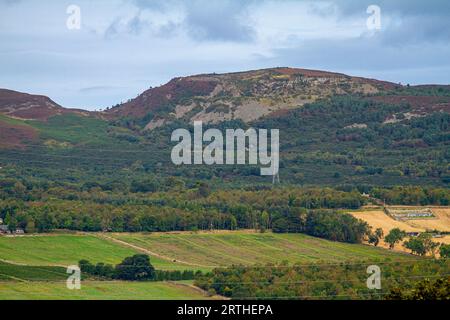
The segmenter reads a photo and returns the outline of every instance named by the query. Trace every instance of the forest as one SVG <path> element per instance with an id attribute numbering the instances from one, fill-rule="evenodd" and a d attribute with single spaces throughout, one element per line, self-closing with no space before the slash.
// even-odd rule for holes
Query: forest
<path id="1" fill-rule="evenodd" d="M 333 299 L 337 300 L 354 299 L 366 300 L 392 298 L 395 293 L 399 293 L 399 286 L 404 294 L 414 288 L 416 284 L 425 279 L 431 279 L 435 280 L 441 278 L 448 285 L 446 279 L 450 265 L 448 260 L 414 260 L 397 261 L 388 259 L 380 262 L 373 261 L 369 264 L 380 266 L 381 272 L 381 290 L 369 289 L 367 285 L 367 262 L 356 263 L 300 265 L 290 265 L 282 263 L 275 265 L 263 265 L 250 267 L 246 266 L 235 266 L 231 268 L 225 268 L 215 269 L 212 273 L 200 277 L 195 281 L 196 285 L 213 294 L 218 294 L 235 299 L 246 300 L 269 299 L 280 299 L 284 300 L 295 299 Z M 448 296 L 448 291 L 442 296 Z"/>

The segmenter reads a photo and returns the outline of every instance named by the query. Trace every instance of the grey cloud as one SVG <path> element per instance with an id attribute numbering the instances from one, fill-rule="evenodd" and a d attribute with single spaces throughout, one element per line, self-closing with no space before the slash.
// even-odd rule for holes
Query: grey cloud
<path id="1" fill-rule="evenodd" d="M 227 0 L 212 0 L 208 1 L 202 0 L 195 0 L 188 10 L 187 17 L 185 22 L 192 37 L 199 40 L 210 40 L 246 42 L 254 40 L 255 31 L 248 22 L 248 16 L 247 11 L 250 1 L 244 1 L 240 2 Z"/>
<path id="2" fill-rule="evenodd" d="M 263 58 L 266 64 L 294 66 L 343 72 L 349 74 L 356 73 L 371 77 L 377 77 L 384 80 L 411 82 L 423 81 L 422 78 L 431 79 L 439 77 L 446 73 L 450 68 L 450 62 L 448 58 L 450 54 L 450 45 L 417 45 L 409 49 L 383 45 L 383 39 L 375 37 L 362 37 L 348 40 L 330 40 L 325 43 L 318 40 L 312 40 L 304 42 L 299 42 L 297 46 L 274 50 L 274 58 Z M 411 73 L 406 77 L 402 72 L 415 69 L 424 70 L 417 73 L 412 80 Z M 396 76 L 389 79 L 384 74 L 396 74 Z M 445 76 L 440 78 L 449 78 Z"/>
<path id="3" fill-rule="evenodd" d="M 234 1 L 232 0 L 196 0 L 188 1 L 174 0 L 162 1 L 158 0 L 154 1 L 134 0 L 134 4 L 139 8 L 146 10 L 151 10 L 165 12 L 171 8 L 182 8 L 186 16 L 184 22 L 180 24 L 169 23 L 166 27 L 172 31 L 176 27 L 183 28 L 194 39 L 200 41 L 223 41 L 246 42 L 253 40 L 256 32 L 248 21 L 248 7 L 256 1 L 253 0 Z"/>
<path id="4" fill-rule="evenodd" d="M 380 7 L 382 16 L 382 27 L 381 34 L 384 40 L 384 45 L 413 44 L 420 42 L 450 42 L 450 1 L 446 0 L 430 0 L 426 1 L 412 0 L 380 0 L 376 1 L 372 0 L 338 0 L 330 2 L 330 6 L 324 6 L 312 5 L 313 10 L 316 14 L 327 15 L 338 15 L 338 19 L 348 19 L 354 17 L 368 17 L 366 10 L 369 5 L 377 5 Z M 387 25 L 383 22 L 384 18 L 388 18 L 392 23 Z"/>
<path id="5" fill-rule="evenodd" d="M 132 4 L 133 3 L 138 7 L 142 9 L 147 9 L 161 12 L 165 12 L 167 10 L 173 5 L 179 1 L 175 0 L 132 0 Z"/>
<path id="6" fill-rule="evenodd" d="M 383 40 L 383 44 L 394 46 L 407 45 L 412 45 L 420 43 L 424 44 L 429 43 L 438 42 L 446 44 L 450 44 L 450 22 L 448 17 L 438 16 L 429 16 L 425 15 L 419 17 L 415 16 L 411 17 L 406 17 L 403 19 L 401 24 L 395 24 L 383 30 L 380 34 Z"/>
<path id="7" fill-rule="evenodd" d="M 178 28 L 179 30 L 180 24 L 172 22 L 169 22 L 161 26 L 155 31 L 155 35 L 162 38 L 167 38 L 175 36 L 177 33 Z"/>
<path id="8" fill-rule="evenodd" d="M 108 27 L 105 31 L 104 35 L 105 35 L 106 38 L 110 38 L 118 34 L 119 32 L 119 24 L 121 23 L 121 19 L 120 18 L 116 18 Z"/>
<path id="9" fill-rule="evenodd" d="M 1 4 L 8 5 L 14 5 L 19 3 L 23 1 L 24 0 L 1 0 L 0 2 L 0 6 Z"/>
<path id="10" fill-rule="evenodd" d="M 180 24 L 170 21 L 164 24 L 157 26 L 150 22 L 142 18 L 139 13 L 130 19 L 126 19 L 121 17 L 116 18 L 107 28 L 104 33 L 104 37 L 107 39 L 113 38 L 122 34 L 130 35 L 139 36 L 146 33 L 152 36 L 163 38 L 169 38 L 175 36 L 180 28 Z"/>
<path id="11" fill-rule="evenodd" d="M 115 36 L 121 33 L 136 35 L 140 35 L 145 29 L 149 30 L 151 27 L 151 23 L 141 18 L 141 14 L 140 12 L 130 19 L 126 20 L 125 18 L 119 17 L 117 18 L 109 25 L 104 34 L 106 38 L 110 38 Z"/>
<path id="12" fill-rule="evenodd" d="M 450 8 L 450 2 L 447 0 L 429 0 L 425 1 L 419 0 L 336 0 L 331 2 L 336 4 L 344 15 L 353 14 L 358 14 L 362 11 L 363 13 L 369 5 L 378 5 L 382 10 L 386 12 L 404 15 L 448 15 Z"/>
<path id="13" fill-rule="evenodd" d="M 128 32 L 134 34 L 138 35 L 139 34 L 149 25 L 148 22 L 142 19 L 141 20 L 140 14 L 137 15 L 132 18 L 132 19 L 127 22 L 127 26 Z"/>

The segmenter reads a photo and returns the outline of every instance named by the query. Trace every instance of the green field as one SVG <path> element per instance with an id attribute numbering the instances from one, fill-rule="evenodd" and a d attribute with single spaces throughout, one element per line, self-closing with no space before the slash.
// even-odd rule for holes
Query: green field
<path id="1" fill-rule="evenodd" d="M 72 143 L 78 143 L 82 141 L 85 143 L 99 143 L 109 141 L 106 130 L 108 126 L 108 123 L 102 120 L 92 117 L 81 116 L 72 114 L 53 116 L 44 122 L 36 121 L 26 121 L 26 123 L 38 129 L 40 133 L 40 137 L 43 139 L 54 139 L 58 141 L 62 141 Z"/>
<path id="2" fill-rule="evenodd" d="M 71 290 L 67 289 L 65 281 L 57 282 L 0 282 L 0 300 L 83 300 L 125 300 L 129 299 L 138 300 L 199 300 L 208 298 L 200 291 L 188 286 L 186 282 L 179 283 L 157 282 L 122 282 L 118 281 L 104 282 L 93 282 L 95 281 L 82 282 L 81 290 Z"/>
<path id="3" fill-rule="evenodd" d="M 53 299 L 66 300 L 112 300 L 119 299 L 148 300 L 158 300 L 162 299 L 175 300 L 203 299 L 212 298 L 206 296 L 202 291 L 192 286 L 192 281 L 164 282 L 135 282 L 113 281 L 99 281 L 90 277 L 82 279 L 81 290 L 69 290 L 66 285 L 67 277 L 66 268 L 54 266 L 32 266 L 16 265 L 0 262 L 0 300 L 33 300 L 37 299 L 42 300 Z"/>
<path id="4" fill-rule="evenodd" d="M 393 252 L 384 249 L 363 245 L 333 242 L 300 234 L 251 233 L 244 231 L 216 233 L 160 233 L 146 234 L 136 233 L 108 234 L 108 236 L 126 243 L 118 243 L 99 235 L 70 235 L 66 234 L 18 237 L 0 237 L 0 260 L 35 266 L 66 266 L 76 264 L 82 259 L 86 259 L 94 263 L 102 262 L 112 264 L 118 264 L 123 258 L 139 253 L 146 253 L 150 255 L 152 264 L 158 269 L 165 270 L 210 270 L 215 267 L 236 264 L 250 265 L 260 263 L 277 263 L 284 260 L 293 263 L 321 263 L 369 260 L 400 259 L 411 259 L 411 256 Z"/>
<path id="5" fill-rule="evenodd" d="M 21 264 L 37 266 L 62 266 L 77 265 L 79 260 L 86 259 L 93 263 L 101 262 L 115 265 L 121 261 L 126 257 L 139 253 L 139 251 L 135 249 L 117 244 L 113 242 L 92 235 L 64 235 L 46 235 L 18 237 L 0 237 L 0 260 Z M 191 266 L 164 260 L 157 257 L 151 257 L 151 261 L 155 268 L 163 270 L 181 270 L 194 269 Z"/>
<path id="6" fill-rule="evenodd" d="M 411 256 L 393 252 L 383 249 L 365 245 L 340 243 L 312 237 L 302 234 L 295 234 L 253 233 L 236 231 L 238 232 L 214 233 L 167 233 L 139 234 L 113 234 L 112 237 L 151 251 L 169 259 L 196 265 L 200 268 L 210 268 L 235 264 L 250 265 L 260 263 L 277 263 L 285 260 L 291 263 L 321 263 L 369 260 L 383 260 L 387 258 L 396 259 L 411 259 Z"/>
<path id="7" fill-rule="evenodd" d="M 68 275 L 66 272 L 66 268 L 61 267 L 47 266 L 24 266 L 14 265 L 6 263 L 0 261 L 0 281 L 10 280 L 17 281 L 62 281 L 67 279 Z"/>
<path id="8" fill-rule="evenodd" d="M 0 237 L 0 259 L 2 259 L 16 263 L 41 266 L 52 265 L 61 266 L 76 265 L 80 259 L 86 259 L 94 263 L 101 262 L 115 264 L 121 261 L 125 257 L 133 255 L 137 252 L 129 248 L 125 248 L 101 239 L 92 236 L 64 235 L 33 236 L 17 237 Z"/>
<path id="9" fill-rule="evenodd" d="M 177 233 L 127 234 L 62 234 L 15 237 L 0 237 L 0 259 L 14 263 L 0 262 L 0 299 L 96 299 L 100 300 L 123 299 L 144 299 L 151 300 L 160 299 L 179 300 L 194 299 L 207 299 L 204 293 L 190 286 L 191 282 L 142 282 L 96 281 L 92 278 L 87 278 L 82 281 L 82 290 L 68 290 L 65 283 L 67 278 L 64 266 L 75 264 L 82 259 L 86 259 L 94 263 L 101 262 L 116 264 L 126 257 L 138 253 L 146 253 L 150 255 L 152 264 L 158 269 L 175 270 L 210 270 L 214 267 L 236 264 L 246 265 L 282 262 L 312 264 L 343 262 L 356 263 L 362 261 L 381 262 L 415 259 L 411 256 L 365 245 L 339 243 L 299 234 L 289 234 L 257 233 L 246 231 L 202 233 L 181 232 Z"/>

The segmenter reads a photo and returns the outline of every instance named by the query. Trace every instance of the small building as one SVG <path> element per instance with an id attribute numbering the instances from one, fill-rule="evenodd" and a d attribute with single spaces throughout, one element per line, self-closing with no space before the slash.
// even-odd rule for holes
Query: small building
<path id="1" fill-rule="evenodd" d="M 24 230 L 20 228 L 18 228 L 15 230 L 15 234 L 25 234 Z"/>

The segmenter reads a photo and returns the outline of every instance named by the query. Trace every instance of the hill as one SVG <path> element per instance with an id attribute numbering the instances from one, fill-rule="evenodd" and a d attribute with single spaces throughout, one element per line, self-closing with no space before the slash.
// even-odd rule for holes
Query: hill
<path id="1" fill-rule="evenodd" d="M 400 87 L 392 83 L 369 79 L 348 76 L 343 74 L 313 70 L 286 68 L 274 68 L 269 69 L 223 74 L 206 74 L 173 79 L 168 83 L 160 87 L 149 89 L 136 98 L 115 107 L 106 112 L 107 116 L 115 118 L 127 118 L 138 119 L 144 124 L 146 129 L 151 130 L 177 119 L 182 119 L 189 122 L 200 121 L 207 123 L 216 123 L 232 120 L 253 121 L 272 113 L 282 110 L 288 110 L 298 108 L 306 104 L 335 95 L 350 94 L 375 94 L 385 90 L 391 90 Z"/>
<path id="2" fill-rule="evenodd" d="M 35 143 L 38 141 L 39 132 L 34 127 L 21 122 L 24 120 L 32 120 L 44 122 L 53 117 L 61 115 L 65 115 L 76 114 L 85 116 L 91 114 L 85 110 L 72 109 L 68 109 L 61 106 L 46 96 L 29 94 L 6 89 L 0 89 L 0 148 L 18 148 L 22 149 L 24 144 Z"/>
<path id="3" fill-rule="evenodd" d="M 53 105 L 49 99 L 2 90 L 4 104 L 0 108 L 0 145 L 0 167 L 9 168 L 0 173 L 0 178 L 22 179 L 30 182 L 39 177 L 46 180 L 57 175 L 61 184 L 69 183 L 71 187 L 92 183 L 105 186 L 104 191 L 111 190 L 111 183 L 118 181 L 127 184 L 124 190 L 131 190 L 132 181 L 151 179 L 159 182 L 160 190 L 166 190 L 164 179 L 175 176 L 192 186 L 199 180 L 206 180 L 212 184 L 252 185 L 270 183 L 272 179 L 260 177 L 257 166 L 174 166 L 170 159 L 170 151 L 174 145 L 170 140 L 172 131 L 179 128 L 192 129 L 192 121 L 201 120 L 207 123 L 207 127 L 225 128 L 276 128 L 280 130 L 280 177 L 283 182 L 298 185 L 323 185 L 349 188 L 357 186 L 364 192 L 375 186 L 411 185 L 430 186 L 447 186 L 450 181 L 448 145 L 450 140 L 450 87 L 437 85 L 417 86 L 404 86 L 382 81 L 349 76 L 330 72 L 285 68 L 274 68 L 261 70 L 224 74 L 206 74 L 173 79 L 165 85 L 147 90 L 137 98 L 101 113 L 80 112 Z M 32 119 L 18 119 L 26 116 L 25 110 L 35 110 L 35 103 L 38 109 L 49 105 L 44 114 L 34 113 Z M 34 168 L 33 178 L 28 174 L 24 168 Z M 72 171 L 71 178 L 66 177 L 67 168 Z"/>
<path id="4" fill-rule="evenodd" d="M 73 109 L 68 109 L 61 106 L 46 96 L 29 94 L 6 89 L 0 89 L 0 113 L 13 118 L 39 120 L 46 120 L 50 117 L 63 114 L 72 113 L 87 113 L 86 111 Z"/>

